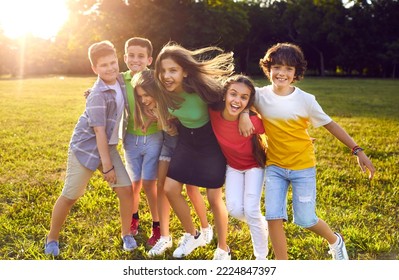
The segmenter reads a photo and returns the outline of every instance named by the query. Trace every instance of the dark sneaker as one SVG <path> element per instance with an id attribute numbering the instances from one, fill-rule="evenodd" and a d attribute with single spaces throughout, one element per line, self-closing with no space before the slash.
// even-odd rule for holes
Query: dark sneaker
<path id="1" fill-rule="evenodd" d="M 139 219 L 132 218 L 131 223 L 130 230 L 132 235 L 135 236 L 138 234 L 139 224 Z"/>
<path id="2" fill-rule="evenodd" d="M 160 227 L 158 226 L 159 227 L 152 228 L 152 234 L 148 241 L 147 242 L 148 245 L 153 246 L 155 245 L 160 238 L 161 236 L 160 231 Z"/>

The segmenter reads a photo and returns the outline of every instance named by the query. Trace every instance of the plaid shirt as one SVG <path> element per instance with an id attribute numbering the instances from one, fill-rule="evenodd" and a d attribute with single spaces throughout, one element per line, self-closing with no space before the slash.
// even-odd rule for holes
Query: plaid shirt
<path id="1" fill-rule="evenodd" d="M 74 153 L 77 158 L 82 165 L 93 171 L 97 169 L 101 162 L 100 156 L 98 151 L 94 129 L 95 126 L 104 126 L 106 131 L 107 139 L 109 141 L 117 121 L 117 107 L 115 97 L 116 94 L 114 90 L 109 88 L 99 77 L 91 89 L 91 92 L 86 101 L 86 107 L 84 112 L 80 117 L 74 129 L 70 143 L 70 148 Z M 126 88 L 122 77 L 120 74 L 117 80 L 121 87 L 124 100 L 124 117 L 129 112 L 128 103 L 126 99 Z M 127 118 L 123 117 L 123 121 L 125 122 Z"/>

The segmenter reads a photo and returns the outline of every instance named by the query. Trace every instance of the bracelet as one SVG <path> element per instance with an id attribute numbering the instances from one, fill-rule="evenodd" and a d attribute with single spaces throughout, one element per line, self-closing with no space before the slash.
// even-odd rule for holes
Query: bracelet
<path id="1" fill-rule="evenodd" d="M 249 114 L 249 110 L 244 110 L 240 113 L 245 113 Z"/>
<path id="2" fill-rule="evenodd" d="M 114 171 L 114 166 L 112 166 L 112 168 L 107 171 L 106 172 L 102 171 L 103 174 L 106 174 L 112 171 L 113 169 Z"/>
<path id="3" fill-rule="evenodd" d="M 364 150 L 364 149 L 358 146 L 356 146 L 352 148 L 352 155 L 357 155 L 358 153 L 359 152 Z"/>

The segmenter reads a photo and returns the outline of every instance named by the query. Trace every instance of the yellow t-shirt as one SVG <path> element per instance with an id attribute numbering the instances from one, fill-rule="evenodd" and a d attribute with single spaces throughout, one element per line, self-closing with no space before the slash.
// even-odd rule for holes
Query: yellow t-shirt
<path id="1" fill-rule="evenodd" d="M 316 162 L 312 140 L 308 133 L 309 126 L 319 127 L 330 123 L 332 120 L 322 109 L 316 100 L 314 96 L 297 88 L 290 95 L 282 96 L 276 95 L 272 90 L 271 85 L 260 88 L 256 88 L 255 101 L 254 106 L 261 115 L 267 137 L 268 148 L 266 165 L 276 165 L 280 167 L 293 170 L 297 170 L 314 167 Z"/>

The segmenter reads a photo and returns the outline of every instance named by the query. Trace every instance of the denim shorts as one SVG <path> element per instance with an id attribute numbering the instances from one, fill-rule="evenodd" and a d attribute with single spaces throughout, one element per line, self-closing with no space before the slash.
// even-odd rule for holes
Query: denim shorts
<path id="1" fill-rule="evenodd" d="M 170 161 L 172 156 L 178 140 L 178 136 L 170 136 L 168 133 L 164 132 L 163 133 L 163 138 L 164 136 L 162 148 L 160 153 L 159 160 L 168 161 Z"/>
<path id="2" fill-rule="evenodd" d="M 279 219 L 288 220 L 287 209 L 287 198 L 288 188 L 291 183 L 292 188 L 293 222 L 299 226 L 306 228 L 313 226 L 318 222 L 318 218 L 315 212 L 316 200 L 316 171 L 315 167 L 299 170 L 291 170 L 279 167 L 274 165 L 266 166 L 265 186 L 266 186 L 265 202 L 266 206 L 266 220 L 277 220 Z"/>
<path id="3" fill-rule="evenodd" d="M 158 160 L 161 150 L 163 139 L 162 131 L 152 134 L 144 136 L 140 136 L 127 133 L 124 140 L 123 145 L 127 171 L 133 183 L 134 182 L 144 180 L 156 180 L 157 176 Z"/>

